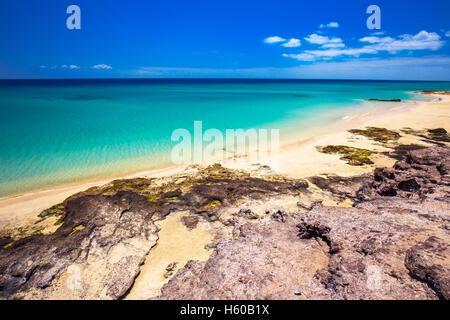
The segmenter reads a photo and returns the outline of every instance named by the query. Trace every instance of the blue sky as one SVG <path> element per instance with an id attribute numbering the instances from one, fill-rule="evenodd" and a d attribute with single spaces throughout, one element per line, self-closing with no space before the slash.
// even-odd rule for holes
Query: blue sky
<path id="1" fill-rule="evenodd" d="M 169 77 L 286 78 L 434 80 L 450 80 L 450 0 L 407 1 L 402 0 L 288 1 L 248 1 L 242 0 L 212 1 L 131 0 L 125 1 L 87 0 L 39 0 L 0 0 L 0 78 L 84 78 Z M 66 27 L 67 7 L 74 4 L 81 8 L 81 30 L 70 30 Z M 381 10 L 381 30 L 369 30 L 366 25 L 368 5 L 377 4 Z"/>

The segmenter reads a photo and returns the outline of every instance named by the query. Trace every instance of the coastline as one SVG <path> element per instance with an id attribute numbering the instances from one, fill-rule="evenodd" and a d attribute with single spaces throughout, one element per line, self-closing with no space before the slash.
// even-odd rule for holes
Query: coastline
<path id="1" fill-rule="evenodd" d="M 431 94 L 435 99 L 431 101 L 418 102 L 382 110 L 378 112 L 365 112 L 361 114 L 351 115 L 332 124 L 319 129 L 320 133 L 312 135 L 307 132 L 303 132 L 298 135 L 280 142 L 279 167 L 278 173 L 295 178 L 302 178 L 314 175 L 330 173 L 343 176 L 350 176 L 370 172 L 375 166 L 391 166 L 395 160 L 378 155 L 374 164 L 360 167 L 347 165 L 344 161 L 339 160 L 339 156 L 321 153 L 316 150 L 316 146 L 339 144 L 348 144 L 360 148 L 370 148 L 381 152 L 386 150 L 386 148 L 364 137 L 355 137 L 346 130 L 370 126 L 381 127 L 393 130 L 398 130 L 407 127 L 417 130 L 427 128 L 443 128 L 450 131 L 448 126 L 450 114 L 450 97 L 443 95 Z M 68 197 L 91 187 L 105 184 L 118 179 L 145 177 L 167 177 L 185 171 L 188 165 L 173 166 L 146 171 L 141 171 L 128 175 L 77 184 L 76 183 L 45 190 L 41 190 L 13 196 L 0 199 L 0 232 L 19 226 L 33 223 L 41 211 L 61 202 Z M 400 143 L 411 143 L 415 141 L 414 137 L 408 135 L 401 138 Z M 233 168 L 250 169 L 251 165 L 247 164 L 236 164 Z M 274 160 L 269 157 L 263 161 L 260 161 L 260 165 L 270 165 Z M 212 160 L 206 162 L 205 166 L 217 161 Z"/>

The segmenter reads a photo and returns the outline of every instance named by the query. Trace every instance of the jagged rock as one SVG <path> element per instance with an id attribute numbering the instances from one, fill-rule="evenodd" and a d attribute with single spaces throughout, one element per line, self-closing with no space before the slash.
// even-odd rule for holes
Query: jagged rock
<path id="1" fill-rule="evenodd" d="M 299 180 L 277 179 L 267 180 L 251 177 L 244 173 L 230 170 L 215 165 L 198 171 L 191 176 L 177 177 L 160 186 L 155 184 L 153 180 L 144 178 L 116 180 L 104 186 L 95 187 L 69 197 L 62 203 L 42 212 L 39 218 L 44 219 L 50 216 L 58 216 L 62 224 L 53 234 L 45 235 L 37 234 L 20 239 L 5 237 L 1 239 L 0 254 L 0 298 L 12 299 L 17 298 L 49 299 L 54 298 L 87 299 L 118 299 L 128 292 L 134 281 L 151 248 L 156 244 L 158 229 L 153 221 L 164 219 L 171 212 L 184 211 L 202 215 L 208 221 L 215 221 L 217 210 L 227 206 L 235 206 L 237 199 L 262 199 L 271 195 L 289 194 L 296 197 Z M 183 217 L 183 221 L 188 228 L 194 228 L 198 222 L 198 216 Z"/>
<path id="2" fill-rule="evenodd" d="M 402 160 L 396 162 L 393 168 L 377 168 L 374 172 L 374 179 L 364 185 L 358 192 L 358 198 L 365 201 L 387 196 L 397 196 L 405 198 L 420 198 L 432 192 L 436 185 L 441 184 L 449 184 L 450 180 L 448 173 L 450 170 L 450 148 L 435 147 L 437 148 L 421 149 L 412 151 L 407 154 L 406 159 Z"/>
<path id="3" fill-rule="evenodd" d="M 297 236 L 297 232 L 295 220 L 288 217 L 285 223 L 274 220 L 256 224 L 252 223 L 246 223 L 240 227 L 240 237 L 235 240 L 219 243 L 213 254 L 207 262 L 195 261 L 189 261 L 184 268 L 180 269 L 163 288 L 160 299 L 307 299 L 323 292 L 318 281 L 313 279 L 314 273 L 328 264 L 328 255 L 323 249 L 320 243 L 314 240 L 300 240 Z M 297 296 L 294 290 L 299 290 L 302 294 Z"/>
<path id="4" fill-rule="evenodd" d="M 127 292 L 152 246 L 156 244 L 158 228 L 152 223 L 149 203 L 146 198 L 131 191 L 122 191 L 113 196 L 89 195 L 67 201 L 64 223 L 53 235 L 37 235 L 17 240 L 8 248 L 0 250 L 0 295 L 5 298 L 20 297 L 30 289 L 34 298 L 67 297 L 89 299 L 99 298 L 110 299 L 117 299 Z M 70 286 L 71 274 L 76 280 L 74 285 Z"/>
<path id="5" fill-rule="evenodd" d="M 309 181 L 319 187 L 320 189 L 328 191 L 336 198 L 340 200 L 350 199 L 357 200 L 358 196 L 357 194 L 362 185 L 370 179 L 370 175 L 365 175 L 350 177 L 343 177 L 332 175 L 328 175 L 326 178 L 318 176 L 308 178 Z"/>
<path id="6" fill-rule="evenodd" d="M 395 181 L 391 187 L 397 196 L 385 196 L 381 193 L 374 192 L 375 196 L 350 208 L 316 206 L 307 214 L 287 215 L 280 219 L 275 219 L 255 224 L 246 224 L 240 227 L 239 238 L 232 241 L 219 243 L 213 255 L 205 262 L 191 261 L 183 268 L 163 287 L 160 299 L 390 299 L 448 299 L 449 295 L 449 221 L 450 203 L 447 197 L 450 193 L 448 179 L 448 149 L 433 148 L 410 152 L 406 163 L 397 163 L 394 169 L 381 169 L 380 174 L 388 181 Z M 404 197 L 411 193 L 418 192 L 415 184 L 409 180 L 415 179 L 421 190 L 425 185 L 428 189 L 423 197 Z M 376 173 L 373 181 L 364 186 L 361 192 L 373 187 L 378 178 Z M 297 297 L 294 290 L 298 290 L 303 294 Z M 425 181 L 426 177 L 437 177 Z M 418 176 L 408 175 L 408 171 Z M 403 177 L 398 182 L 395 177 Z"/>
<path id="7" fill-rule="evenodd" d="M 401 160 L 405 158 L 408 152 L 409 152 L 416 150 L 423 149 L 427 148 L 424 146 L 413 144 L 409 145 L 405 145 L 401 144 L 403 145 L 398 145 L 393 147 L 392 150 L 382 153 L 385 155 L 396 160 Z"/>
<path id="8" fill-rule="evenodd" d="M 413 276 L 426 282 L 429 286 L 435 290 L 438 296 L 446 300 L 450 299 L 450 252 L 448 242 L 444 242 L 443 240 L 433 236 L 427 239 L 426 241 L 411 248 L 406 252 L 405 263 L 406 266 Z"/>

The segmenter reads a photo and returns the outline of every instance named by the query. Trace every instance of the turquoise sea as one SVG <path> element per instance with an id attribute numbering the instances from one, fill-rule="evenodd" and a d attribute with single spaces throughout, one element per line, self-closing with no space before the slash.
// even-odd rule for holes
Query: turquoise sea
<path id="1" fill-rule="evenodd" d="M 172 132 L 179 127 L 193 131 L 193 120 L 203 120 L 203 130 L 210 128 L 221 129 L 280 128 L 281 137 L 289 132 L 305 130 L 330 123 L 362 108 L 379 108 L 383 103 L 368 103 L 363 100 L 368 98 L 416 100 L 425 98 L 412 93 L 417 90 L 450 90 L 450 82 L 333 81 L 311 80 L 232 80 L 132 79 L 123 80 L 0 80 L 0 197 L 71 183 L 115 176 L 170 165 L 170 150 L 176 144 L 170 140 Z"/>

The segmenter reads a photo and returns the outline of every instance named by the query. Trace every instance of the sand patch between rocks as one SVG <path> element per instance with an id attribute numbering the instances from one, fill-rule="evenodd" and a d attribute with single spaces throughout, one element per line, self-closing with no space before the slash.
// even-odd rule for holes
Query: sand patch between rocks
<path id="1" fill-rule="evenodd" d="M 189 260 L 207 261 L 213 250 L 206 250 L 204 247 L 213 240 L 213 234 L 210 233 L 200 225 L 190 231 L 182 223 L 181 218 L 190 214 L 187 212 L 178 212 L 168 216 L 163 220 L 155 223 L 160 229 L 158 234 L 159 238 L 156 246 L 152 248 L 144 263 L 132 289 L 126 297 L 127 300 L 144 299 L 148 299 L 158 296 L 163 285 L 169 281 L 170 277 L 165 278 L 166 268 L 172 263 L 176 262 L 177 264 L 173 271 L 172 275 L 174 275 L 178 269 L 183 267 Z"/>

